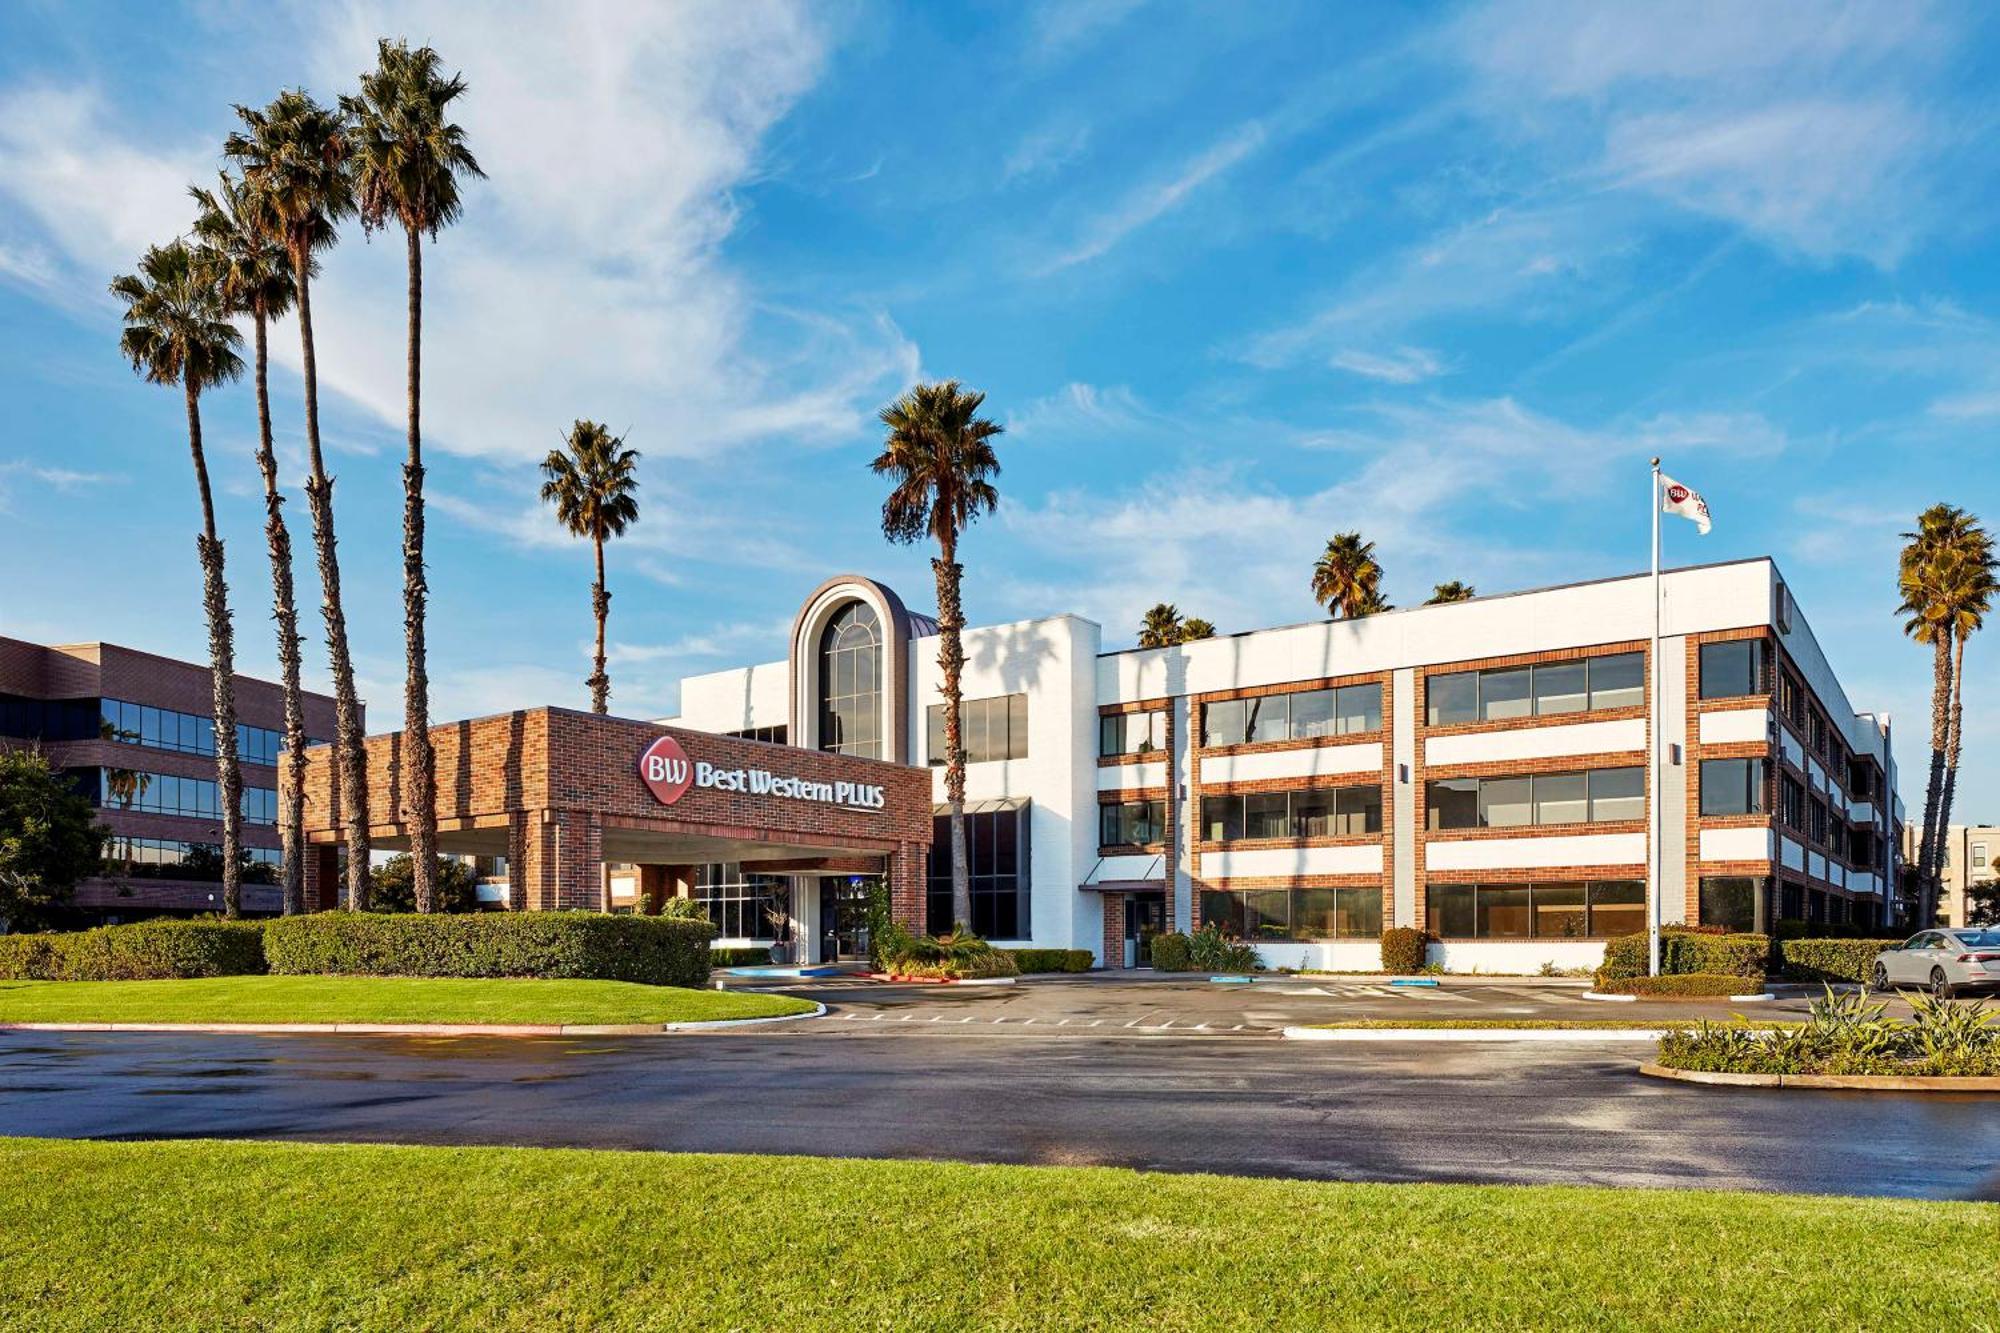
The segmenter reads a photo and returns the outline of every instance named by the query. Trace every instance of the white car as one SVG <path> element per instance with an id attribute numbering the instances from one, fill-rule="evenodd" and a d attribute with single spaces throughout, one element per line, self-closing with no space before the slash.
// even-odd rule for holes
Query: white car
<path id="1" fill-rule="evenodd" d="M 1900 987 L 1921 987 L 1942 998 L 1961 988 L 2000 987 L 2000 929 L 1954 928 L 1920 932 L 1901 944 L 1877 954 L 1871 981 L 1877 991 Z"/>

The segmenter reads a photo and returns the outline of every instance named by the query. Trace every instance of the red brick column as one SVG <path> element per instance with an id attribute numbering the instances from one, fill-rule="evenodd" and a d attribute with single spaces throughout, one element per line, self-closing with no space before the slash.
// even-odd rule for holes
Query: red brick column
<path id="1" fill-rule="evenodd" d="M 329 910 L 338 905 L 339 880 L 336 861 L 336 848 L 330 845 L 306 844 L 299 849 L 303 879 L 303 901 L 307 912 Z"/>
<path id="2" fill-rule="evenodd" d="M 536 822 L 529 813 L 515 813 L 509 816 L 508 831 L 508 906 L 510 910 L 519 911 L 526 910 L 529 903 L 528 894 L 531 835 Z"/>
<path id="3" fill-rule="evenodd" d="M 553 875 L 549 877 L 549 907 L 559 910 L 603 911 L 605 891 L 602 852 L 602 826 L 596 814 L 583 811 L 562 811 L 557 813 L 552 827 L 554 846 Z"/>
<path id="4" fill-rule="evenodd" d="M 1171 933 L 1177 929 L 1177 871 L 1180 830 L 1183 814 L 1179 797 L 1179 783 L 1175 759 L 1176 741 L 1175 708 L 1170 698 L 1164 711 L 1164 759 L 1165 781 L 1163 845 L 1163 878 L 1165 890 L 1165 907 L 1164 930 Z M 1120 928 L 1122 940 L 1122 918 Z"/>
<path id="5" fill-rule="evenodd" d="M 914 933 L 923 934 L 925 927 L 925 862 L 927 848 L 920 844 L 901 844 L 888 858 L 888 884 L 892 919 L 899 925 Z"/>
<path id="6" fill-rule="evenodd" d="M 1102 901 L 1103 919 L 1103 937 L 1102 966 L 1115 969 L 1124 967 L 1125 917 L 1125 895 L 1118 893 L 1104 893 L 1099 895 Z"/>

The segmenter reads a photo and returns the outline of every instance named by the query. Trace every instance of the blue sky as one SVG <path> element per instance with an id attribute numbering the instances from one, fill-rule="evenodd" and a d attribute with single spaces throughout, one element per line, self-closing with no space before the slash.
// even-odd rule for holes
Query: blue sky
<path id="1" fill-rule="evenodd" d="M 577 415 L 607 420 L 645 454 L 644 520 L 612 553 L 615 709 L 670 713 L 680 676 L 780 655 L 789 614 L 827 572 L 864 570 L 927 604 L 927 558 L 879 539 L 873 412 L 916 376 L 957 376 L 986 391 L 1002 437 L 1004 508 L 966 543 L 974 623 L 1075 610 L 1126 643 L 1142 607 L 1164 597 L 1230 631 L 1309 618 L 1308 567 L 1331 532 L 1357 526 L 1377 542 L 1391 600 L 1409 604 L 1449 577 L 1492 591 L 1638 570 L 1646 560 L 1645 459 L 1657 452 L 1714 507 L 1713 535 L 1670 524 L 1669 561 L 1776 556 L 1859 707 L 1893 711 L 1905 770 L 1922 770 L 1929 664 L 1892 620 L 1895 534 L 1923 504 L 1948 497 L 2000 521 L 2000 274 L 1995 262 L 1996 27 L 1979 5 L 1498 3 L 1445 8 L 1108 1 L 901 6 L 882 3 L 520 4 L 504 22 L 473 6 L 213 3 L 179 7 L 46 2 L 0 8 L 0 402 L 0 632 L 44 641 L 107 638 L 199 660 L 205 653 L 181 403 L 121 363 L 107 279 L 188 223 L 187 183 L 211 179 L 231 108 L 300 83 L 325 99 L 351 88 L 383 33 L 433 43 L 472 83 L 461 117 L 491 178 L 469 191 L 466 219 L 427 254 L 426 435 L 432 458 L 433 678 L 440 717 L 586 698 L 589 557 L 536 505 L 534 463 Z M 401 251 L 351 229 L 314 290 L 325 415 L 358 669 L 378 724 L 400 714 Z M 245 670 L 273 671 L 250 393 L 234 388 L 207 402 Z M 2000 819 L 1994 644 L 1975 643 L 1962 813 Z M 295 328 L 274 330 L 274 405 L 289 482 L 303 472 Z"/>

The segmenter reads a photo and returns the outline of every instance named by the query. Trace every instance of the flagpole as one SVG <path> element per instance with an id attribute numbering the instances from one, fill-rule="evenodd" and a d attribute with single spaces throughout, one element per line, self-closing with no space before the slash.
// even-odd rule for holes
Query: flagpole
<path id="1" fill-rule="evenodd" d="M 1663 679 L 1661 664 L 1661 549 L 1660 458 L 1654 457 L 1651 466 L 1651 562 L 1652 630 L 1649 660 L 1651 687 L 1649 691 L 1648 798 L 1649 826 L 1647 864 L 1647 908 L 1649 975 L 1659 976 L 1661 968 L 1662 816 L 1661 747 Z"/>

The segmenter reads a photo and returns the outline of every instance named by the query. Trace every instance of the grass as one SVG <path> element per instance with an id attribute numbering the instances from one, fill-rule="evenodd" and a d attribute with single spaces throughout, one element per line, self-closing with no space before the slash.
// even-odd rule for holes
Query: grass
<path id="1" fill-rule="evenodd" d="M 1420 1029 L 1475 1030 L 1482 1029 L 1526 1030 L 1650 1030 L 1694 1027 L 1698 1020 L 1672 1019 L 1432 1019 L 1356 1019 L 1309 1025 L 1314 1028 L 1379 1030 Z M 1747 1021 L 1742 1025 L 1754 1029 L 1776 1029 L 1798 1026 L 1794 1023 L 1767 1021 Z"/>
<path id="2" fill-rule="evenodd" d="M 661 987 L 617 981 L 287 976 L 237 976 L 183 980 L 88 982 L 0 981 L 0 1022 L 638 1024 L 777 1016 L 811 1011 L 811 1004 L 793 997 Z"/>
<path id="3" fill-rule="evenodd" d="M 0 1173 L 17 1185 L 0 1193 L 0 1323 L 53 1330 L 117 1327 L 410 1329 L 977 1328 L 1351 1328 L 1556 1327 L 1710 1329 L 1993 1328 L 2000 1206 L 1969 1203 L 1577 1188 L 1342 1184 L 1142 1174 L 1119 1170 L 516 1149 L 0 1140 Z"/>

